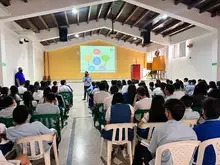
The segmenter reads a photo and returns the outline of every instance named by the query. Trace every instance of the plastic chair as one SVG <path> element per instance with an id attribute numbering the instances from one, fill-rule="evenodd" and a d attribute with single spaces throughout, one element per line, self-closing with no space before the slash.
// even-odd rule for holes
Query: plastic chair
<path id="1" fill-rule="evenodd" d="M 4 118 L 0 117 L 0 123 L 1 123 L 5 124 L 7 128 L 15 125 L 14 124 L 13 118 Z"/>
<path id="2" fill-rule="evenodd" d="M 206 147 L 209 147 L 207 146 L 212 145 L 214 149 L 216 156 L 216 165 L 220 164 L 220 156 L 219 158 L 220 152 L 220 138 L 216 138 L 208 140 L 207 140 L 201 143 L 199 147 L 198 154 L 198 156 L 196 165 L 203 165 L 204 154 L 205 152 Z"/>
<path id="3" fill-rule="evenodd" d="M 134 120 L 135 123 L 137 123 L 143 118 L 145 113 L 150 112 L 150 110 L 143 110 L 139 109 L 135 111 Z"/>
<path id="4" fill-rule="evenodd" d="M 30 160 L 38 160 L 44 157 L 45 165 L 51 165 L 50 156 L 50 151 L 53 146 L 53 149 L 56 165 L 59 165 L 58 153 L 57 150 L 56 139 L 56 135 L 48 134 L 49 135 L 44 135 L 28 137 L 23 138 L 19 139 L 16 140 L 17 148 L 17 153 L 19 153 L 18 150 L 18 145 L 22 145 L 23 154 L 28 154 Z M 43 143 L 46 141 L 52 142 L 52 144 L 48 150 L 46 152 L 43 145 Z M 40 153 L 36 153 L 37 148 L 36 147 L 36 146 L 38 147 L 39 146 L 39 149 Z M 31 153 L 29 155 L 28 151 L 28 146 L 30 149 Z M 36 143 L 37 142 L 38 145 L 37 146 Z"/>
<path id="5" fill-rule="evenodd" d="M 107 131 L 112 130 L 113 130 L 112 137 L 112 141 L 107 140 L 107 165 L 110 165 L 111 163 L 112 145 L 122 145 L 127 144 L 127 147 L 129 155 L 130 161 L 130 165 L 132 164 L 132 150 L 131 141 L 128 140 L 128 131 L 129 129 L 133 129 L 135 125 L 132 123 L 126 123 L 124 124 L 110 124 L 106 125 L 104 129 Z M 100 156 L 101 158 L 102 154 L 103 144 L 105 139 L 101 137 L 101 141 Z M 116 138 L 117 134 L 117 130 L 119 130 L 119 135 L 117 140 Z M 123 129 L 125 133 L 125 138 L 123 141 Z"/>
<path id="6" fill-rule="evenodd" d="M 161 165 L 162 157 L 163 152 L 167 150 L 169 150 L 169 151 L 171 154 L 173 162 L 174 165 L 186 165 L 190 164 L 193 159 L 193 156 L 196 148 L 199 146 L 200 142 L 201 141 L 179 141 L 181 142 L 176 142 L 163 145 L 157 148 L 156 155 L 155 165 Z"/>
<path id="7" fill-rule="evenodd" d="M 186 124 L 190 127 L 192 128 L 196 125 L 197 125 L 198 120 L 185 120 L 181 121 L 185 124 Z"/>
<path id="8" fill-rule="evenodd" d="M 63 98 L 65 102 L 68 102 L 71 108 L 73 105 L 73 93 L 71 92 L 61 92 L 58 94 L 62 95 Z"/>

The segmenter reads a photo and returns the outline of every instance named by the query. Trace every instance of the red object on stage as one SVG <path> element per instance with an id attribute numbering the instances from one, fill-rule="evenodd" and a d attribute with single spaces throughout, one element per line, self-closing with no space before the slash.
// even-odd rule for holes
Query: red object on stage
<path id="1" fill-rule="evenodd" d="M 132 65 L 131 66 L 131 79 L 134 80 L 140 80 L 141 76 L 140 70 L 141 68 L 140 64 L 134 64 Z"/>

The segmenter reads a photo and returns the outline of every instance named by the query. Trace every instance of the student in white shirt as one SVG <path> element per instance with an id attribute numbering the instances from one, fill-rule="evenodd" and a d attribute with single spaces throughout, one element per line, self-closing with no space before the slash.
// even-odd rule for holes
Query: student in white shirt
<path id="1" fill-rule="evenodd" d="M 118 92 L 119 89 L 118 88 L 115 84 L 114 86 L 111 86 L 110 90 L 111 96 L 107 97 L 104 101 L 104 109 L 107 110 L 110 106 L 111 108 L 112 103 L 113 95 Z"/>
<path id="2" fill-rule="evenodd" d="M 0 117 L 7 118 L 12 118 L 12 114 L 17 105 L 15 101 L 12 97 L 8 96 L 4 98 L 4 103 L 6 107 L 6 108 L 1 110 L 0 113 Z"/>
<path id="3" fill-rule="evenodd" d="M 156 152 L 157 148 L 165 144 L 171 143 L 174 142 L 192 140 L 197 140 L 197 138 L 196 134 L 192 128 L 181 122 L 181 120 L 183 116 L 185 111 L 185 107 L 183 103 L 180 100 L 176 99 L 169 99 L 165 104 L 165 113 L 168 119 L 168 121 L 162 125 L 155 128 L 153 133 L 152 138 L 148 147 L 143 146 L 139 143 L 136 147 L 135 152 L 133 163 L 133 165 L 139 165 L 146 164 L 153 165 L 155 164 L 154 159 Z M 172 165 L 172 158 L 170 154 L 168 150 L 164 152 L 162 158 L 163 165 Z"/>
<path id="4" fill-rule="evenodd" d="M 126 85 L 123 85 L 122 90 L 122 94 L 123 94 L 128 92 L 128 88 L 130 84 L 131 86 L 132 82 L 131 80 L 128 80 Z"/>
<path id="5" fill-rule="evenodd" d="M 35 113 L 38 114 L 60 114 L 60 110 L 58 106 L 56 105 L 55 105 L 57 100 L 56 99 L 56 95 L 54 93 L 51 93 L 47 94 L 45 98 L 45 102 L 43 104 L 39 104 L 37 105 Z"/>
<path id="6" fill-rule="evenodd" d="M 156 87 L 153 91 L 153 96 L 158 95 L 160 95 L 164 97 L 165 96 L 163 90 L 161 88 L 161 84 L 157 83 L 155 83 L 155 87 Z"/>
<path id="7" fill-rule="evenodd" d="M 61 86 L 59 88 L 59 92 L 72 92 L 69 86 L 66 85 L 66 80 L 61 80 L 60 84 L 61 82 Z"/>
<path id="8" fill-rule="evenodd" d="M 18 88 L 18 93 L 20 94 L 24 94 L 25 91 L 27 91 L 27 88 L 24 87 L 25 84 L 21 82 L 19 87 Z"/>
<path id="9" fill-rule="evenodd" d="M 11 86 L 10 89 L 10 93 L 11 91 L 10 96 L 16 101 L 21 101 L 22 100 L 20 96 L 18 94 L 18 88 L 15 86 Z"/>
<path id="10" fill-rule="evenodd" d="M 107 92 L 106 91 L 106 86 L 104 82 L 101 82 L 99 86 L 100 91 L 95 93 L 94 96 L 94 104 L 103 104 L 105 99 L 110 96 L 112 96 Z"/>
<path id="11" fill-rule="evenodd" d="M 37 101 L 38 101 L 43 98 L 43 90 L 41 90 L 39 82 L 36 82 L 34 83 L 35 91 L 33 94 L 33 99 Z"/>
<path id="12" fill-rule="evenodd" d="M 24 100 L 20 102 L 20 105 L 24 105 L 30 108 L 31 107 L 36 107 L 38 103 L 36 103 L 38 102 L 34 100 L 31 92 L 30 91 L 26 91 L 25 93 L 24 91 L 23 99 Z"/>
<path id="13" fill-rule="evenodd" d="M 193 105 L 193 98 L 187 95 L 185 97 L 184 95 L 181 99 L 182 103 L 183 102 L 185 106 L 185 112 L 183 117 L 182 120 L 198 120 L 200 118 L 200 114 L 197 112 L 192 110 L 191 106 Z"/>
<path id="14" fill-rule="evenodd" d="M 175 99 L 176 98 L 174 94 L 173 95 L 174 91 L 174 86 L 169 84 L 167 84 L 164 91 L 165 95 L 165 101 L 166 101 L 170 99 Z"/>
<path id="15" fill-rule="evenodd" d="M 139 109 L 142 110 L 147 110 L 151 108 L 152 99 L 150 97 L 149 99 L 149 94 L 147 90 L 143 87 L 139 87 L 137 90 L 137 93 L 134 100 L 134 109 L 135 111 Z M 141 101 L 136 101 L 139 100 Z"/>
<path id="16" fill-rule="evenodd" d="M 178 99 L 181 99 L 185 94 L 185 92 L 181 91 L 180 88 L 180 83 L 174 83 L 173 85 L 175 89 L 175 91 L 173 95 Z"/>

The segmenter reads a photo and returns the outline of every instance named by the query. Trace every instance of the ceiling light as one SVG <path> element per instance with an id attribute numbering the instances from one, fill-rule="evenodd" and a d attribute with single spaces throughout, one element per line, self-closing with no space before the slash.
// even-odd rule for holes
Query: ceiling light
<path id="1" fill-rule="evenodd" d="M 73 7 L 72 12 L 73 14 L 77 14 L 78 12 L 78 10 L 74 8 Z"/>
<path id="2" fill-rule="evenodd" d="M 134 37 L 133 40 L 137 40 L 137 37 Z"/>
<path id="3" fill-rule="evenodd" d="M 165 14 L 161 17 L 164 19 L 167 19 L 168 17 L 169 16 Z"/>
<path id="4" fill-rule="evenodd" d="M 79 36 L 79 34 L 75 34 L 75 37 L 78 38 Z"/>
<path id="5" fill-rule="evenodd" d="M 162 24 L 157 27 L 159 28 L 163 27 L 163 24 Z"/>

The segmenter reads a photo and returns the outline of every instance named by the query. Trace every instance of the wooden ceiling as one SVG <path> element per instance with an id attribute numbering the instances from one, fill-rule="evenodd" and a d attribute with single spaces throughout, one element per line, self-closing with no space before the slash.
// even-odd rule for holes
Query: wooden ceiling
<path id="1" fill-rule="evenodd" d="M 123 25 L 127 24 L 132 28 L 137 27 L 141 30 L 148 28 L 152 28 L 152 32 L 153 32 L 157 35 L 161 35 L 165 37 L 168 36 L 172 36 L 189 29 L 194 27 L 194 25 L 169 17 L 162 16 L 156 12 L 148 10 L 120 0 L 121 1 L 117 1 L 79 8 L 77 13 L 75 14 L 70 10 L 56 13 L 29 18 L 16 21 L 19 25 L 25 29 L 30 29 L 37 33 L 38 33 L 42 30 L 51 30 L 49 29 L 61 26 L 68 26 L 74 24 L 80 25 L 80 23 L 85 22 L 89 23 L 92 19 L 93 20 L 99 21 L 99 19 L 112 19 L 111 8 L 113 9 L 112 14 L 113 12 L 113 20 L 119 22 Z M 50 43 L 55 43 L 59 41 L 56 39 L 42 42 L 43 45 L 47 45 Z M 99 33 L 104 35 L 104 29 Z M 118 40 L 125 40 L 119 37 Z M 90 32 L 93 34 L 98 32 L 94 32 Z"/>
<path id="2" fill-rule="evenodd" d="M 211 13 L 211 17 L 213 17 L 220 16 L 220 0 L 175 0 L 175 5 L 179 5 L 177 4 L 182 3 L 186 5 L 187 5 L 187 6 L 189 10 L 193 8 L 195 8 L 199 9 L 199 13 L 202 13 L 207 12 Z"/>

